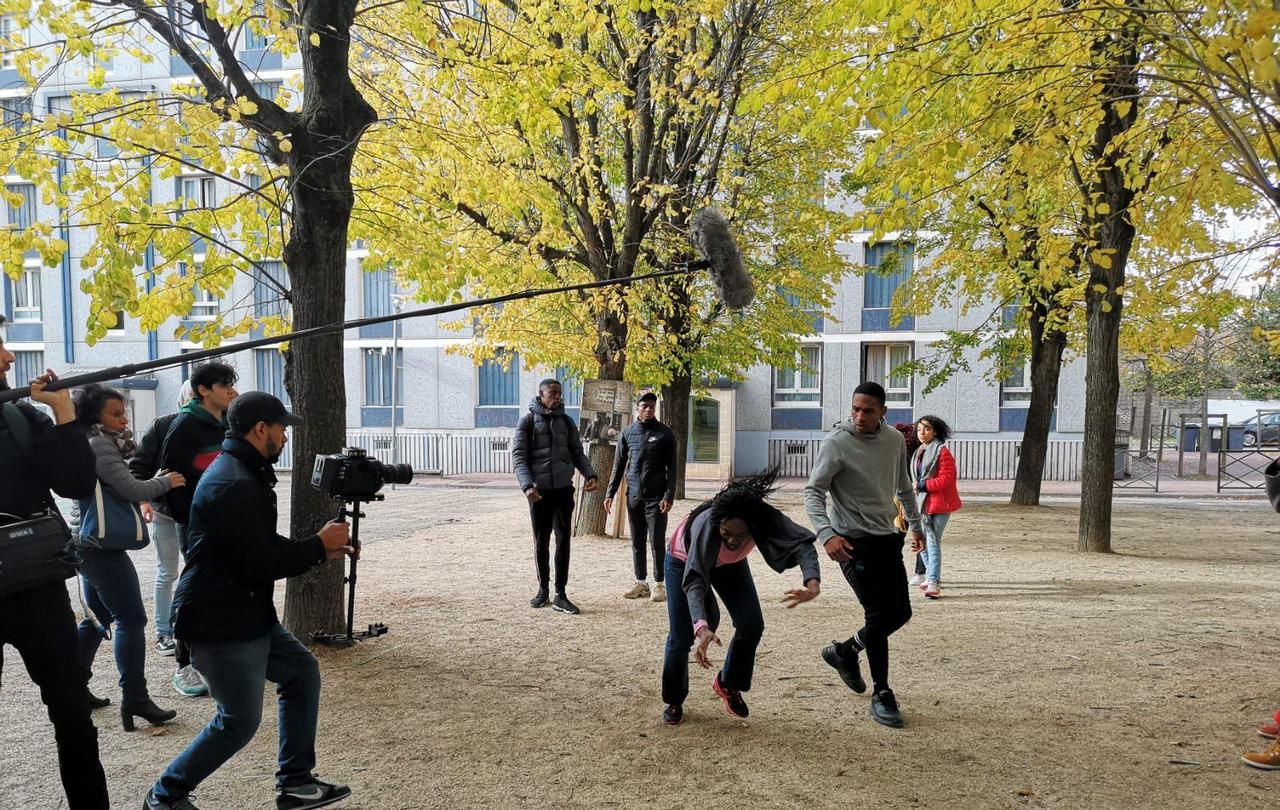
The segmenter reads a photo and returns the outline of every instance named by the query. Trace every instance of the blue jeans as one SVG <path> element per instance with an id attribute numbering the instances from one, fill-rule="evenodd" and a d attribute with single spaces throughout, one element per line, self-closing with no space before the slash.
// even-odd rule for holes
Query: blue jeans
<path id="1" fill-rule="evenodd" d="M 156 556 L 156 567 L 154 583 L 155 627 L 157 636 L 172 637 L 171 616 L 174 589 L 180 573 L 181 562 L 179 550 L 178 526 L 171 517 L 157 511 L 150 529 L 152 543 Z"/>
<path id="2" fill-rule="evenodd" d="M 709 626 L 714 633 L 720 624 L 720 612 L 713 591 L 723 600 L 733 622 L 735 633 L 729 645 L 719 679 L 723 686 L 745 692 L 750 690 L 756 650 L 765 628 L 758 597 L 747 561 L 743 560 L 733 564 L 716 566 L 711 573 L 711 589 L 707 592 L 706 617 Z M 682 584 L 685 571 L 685 562 L 668 553 L 665 564 L 665 579 L 672 589 L 667 600 L 669 631 L 665 647 L 662 677 L 662 699 L 665 704 L 682 705 L 689 692 L 688 679 L 689 653 L 695 639 L 691 614 Z"/>
<path id="3" fill-rule="evenodd" d="M 78 628 L 79 661 L 87 677 L 101 642 L 108 632 L 114 634 L 113 651 L 124 701 L 142 701 L 149 698 L 145 673 L 146 626 L 147 618 L 142 602 L 136 569 L 125 551 L 110 551 L 82 549 L 81 584 L 87 606 L 104 628 L 100 629 L 93 621 L 87 618 L 81 621 Z"/>
<path id="4" fill-rule="evenodd" d="M 252 740 L 261 722 L 263 689 L 267 680 L 277 684 L 279 735 L 277 786 L 281 787 L 311 782 L 315 759 L 315 742 L 321 682 L 318 664 L 309 651 L 278 622 L 267 635 L 249 641 L 219 642 L 188 641 L 193 663 L 205 680 L 217 705 L 217 714 L 178 757 L 174 759 L 153 787 L 154 795 L 162 801 L 173 802 L 188 796 L 197 786 Z"/>
<path id="5" fill-rule="evenodd" d="M 950 514 L 938 514 L 932 515 L 926 514 L 921 516 L 926 541 L 926 545 L 922 555 L 926 569 L 926 580 L 935 583 L 940 583 L 941 563 L 942 559 L 941 546 L 941 539 Z"/>

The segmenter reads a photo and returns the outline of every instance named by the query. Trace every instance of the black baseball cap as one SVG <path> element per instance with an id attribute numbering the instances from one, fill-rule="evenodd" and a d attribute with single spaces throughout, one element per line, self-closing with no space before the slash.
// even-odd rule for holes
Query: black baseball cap
<path id="1" fill-rule="evenodd" d="M 287 410 L 282 402 L 274 396 L 262 391 L 250 391 L 236 397 L 230 404 L 227 414 L 227 422 L 232 432 L 238 435 L 244 435 L 260 422 L 290 426 L 302 425 L 303 421 L 301 417 Z"/>
<path id="2" fill-rule="evenodd" d="M 637 401 L 637 405 L 649 401 L 656 402 L 658 398 L 655 392 L 651 391 L 646 391 L 638 396 Z"/>

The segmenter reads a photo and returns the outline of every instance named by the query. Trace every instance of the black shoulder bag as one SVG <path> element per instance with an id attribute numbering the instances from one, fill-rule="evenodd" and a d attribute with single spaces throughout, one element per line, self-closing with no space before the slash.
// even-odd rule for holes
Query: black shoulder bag
<path id="1" fill-rule="evenodd" d="M 70 530 L 46 492 L 46 502 L 43 513 L 32 516 L 20 516 L 0 513 L 0 598 L 5 598 L 41 585 L 63 581 L 76 575 L 81 559 L 70 537 Z M 4 403 L 0 408 L 10 436 L 24 458 L 31 459 L 34 450 L 30 424 L 25 416 L 13 403 Z"/>

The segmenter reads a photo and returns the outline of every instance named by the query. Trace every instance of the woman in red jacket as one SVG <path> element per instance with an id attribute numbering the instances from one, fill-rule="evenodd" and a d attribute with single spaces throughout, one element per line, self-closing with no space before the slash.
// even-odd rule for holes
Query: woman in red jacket
<path id="1" fill-rule="evenodd" d="M 957 479 L 955 461 L 945 444 L 951 433 L 949 426 L 937 416 L 924 416 L 915 423 L 920 446 L 912 456 L 911 470 L 926 539 L 926 546 L 923 554 L 926 571 L 923 587 L 927 598 L 940 598 L 941 554 L 941 538 L 951 513 L 962 507 L 956 484 Z"/>

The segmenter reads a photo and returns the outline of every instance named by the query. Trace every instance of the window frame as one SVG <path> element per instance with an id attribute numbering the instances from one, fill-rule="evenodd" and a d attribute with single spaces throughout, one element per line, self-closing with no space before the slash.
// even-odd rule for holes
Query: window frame
<path id="1" fill-rule="evenodd" d="M 4 47 L 0 54 L 0 69 L 7 70 L 16 70 L 17 51 L 25 47 L 25 33 L 23 27 L 19 25 L 17 15 L 13 14 L 0 15 L 0 40 L 7 40 L 14 37 L 17 47 L 13 48 Z"/>
<path id="2" fill-rule="evenodd" d="M 1000 407 L 1025 408 L 1029 407 L 1032 391 L 1031 368 L 1030 357 L 1023 359 L 1021 364 L 1022 378 L 1022 384 L 1017 386 L 1009 385 L 1007 377 L 1000 381 Z M 1018 398 L 1010 398 L 1011 394 Z"/>
<path id="3" fill-rule="evenodd" d="M 823 344 L 819 342 L 806 342 L 799 345 L 793 357 L 795 364 L 791 366 L 772 366 L 772 376 L 773 390 L 771 399 L 773 408 L 805 408 L 822 407 L 822 382 Z M 803 378 L 805 366 L 804 354 L 807 349 L 816 350 L 817 356 L 812 372 L 816 379 L 816 386 L 803 386 Z M 795 385 L 785 386 L 781 384 L 780 375 L 785 373 L 791 374 Z M 793 399 L 789 400 L 779 399 L 780 395 L 788 395 L 812 397 L 811 399 Z"/>
<path id="4" fill-rule="evenodd" d="M 43 317 L 41 267 L 38 260 L 27 259 L 24 264 L 24 269 L 18 280 L 12 282 L 12 314 L 14 323 L 41 323 Z M 19 305 L 19 299 L 24 287 L 29 288 L 25 291 L 30 298 L 34 299 L 34 304 Z"/>
<path id="5" fill-rule="evenodd" d="M 403 409 L 405 405 L 404 398 L 404 349 L 388 345 L 380 347 L 364 347 L 361 352 L 362 407 L 371 408 L 392 408 L 394 403 L 395 409 Z M 369 358 L 375 354 L 380 355 L 378 387 L 381 394 L 379 403 L 370 401 L 370 367 Z M 395 378 L 395 398 L 389 396 L 389 391 L 385 391 L 382 377 L 386 374 L 383 369 L 388 354 L 393 355 L 393 362 L 397 363 Z"/>
<path id="6" fill-rule="evenodd" d="M 906 387 L 896 387 L 889 385 L 893 378 L 892 371 L 898 364 L 893 363 L 893 349 L 904 347 L 907 351 L 907 362 L 914 361 L 915 343 L 904 341 L 896 342 L 877 342 L 864 344 L 863 353 L 863 380 L 874 381 L 871 368 L 873 351 L 883 350 L 885 354 L 884 360 L 885 364 L 882 385 L 886 394 L 886 408 L 907 408 L 914 407 L 914 375 L 908 375 Z"/>

